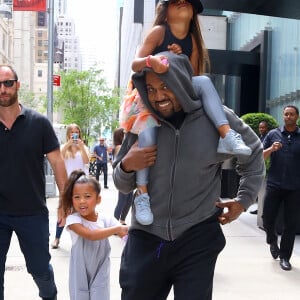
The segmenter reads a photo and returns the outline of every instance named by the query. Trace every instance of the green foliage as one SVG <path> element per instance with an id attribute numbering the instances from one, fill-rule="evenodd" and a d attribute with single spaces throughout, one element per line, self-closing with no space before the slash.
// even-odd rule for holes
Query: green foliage
<path id="1" fill-rule="evenodd" d="M 241 117 L 242 120 L 247 124 L 255 131 L 258 136 L 259 134 L 258 128 L 260 122 L 265 121 L 267 122 L 269 130 L 273 129 L 278 127 L 279 125 L 276 119 L 272 116 L 266 113 L 262 113 L 258 112 L 259 113 L 249 113 L 242 116 Z"/>
<path id="2" fill-rule="evenodd" d="M 21 104 L 22 103 L 25 106 L 29 108 L 31 108 L 41 112 L 42 106 L 43 108 L 43 103 L 37 99 L 35 98 L 35 94 L 31 91 L 27 85 L 21 85 L 21 86 L 18 92 L 18 96 Z"/>
<path id="3" fill-rule="evenodd" d="M 106 82 L 103 76 L 103 70 L 97 70 L 93 68 L 89 70 L 80 72 L 75 70 L 61 73 L 61 86 L 54 96 L 54 108 L 58 111 L 62 111 L 63 124 L 76 123 L 81 127 L 84 139 L 89 140 L 90 137 L 96 137 L 101 134 L 101 129 L 106 128 L 113 130 L 117 127 L 116 122 L 119 105 L 119 99 L 116 92 L 107 88 Z"/>
<path id="4" fill-rule="evenodd" d="M 258 136 L 259 134 L 259 129 L 258 131 L 259 124 L 260 122 L 265 121 L 267 122 L 269 130 L 273 129 L 278 127 L 279 125 L 276 119 L 272 116 L 268 114 L 259 112 L 257 113 L 249 113 L 242 116 L 241 117 L 242 120 L 247 124 L 255 131 Z M 270 165 L 270 160 L 269 158 L 265 160 L 266 169 L 268 172 Z"/>

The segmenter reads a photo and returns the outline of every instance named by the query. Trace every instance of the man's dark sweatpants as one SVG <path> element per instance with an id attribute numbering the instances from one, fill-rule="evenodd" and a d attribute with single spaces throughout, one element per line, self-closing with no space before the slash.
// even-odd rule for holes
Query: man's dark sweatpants
<path id="1" fill-rule="evenodd" d="M 120 283 L 122 290 L 122 300 L 134 300 L 138 299 L 149 300 L 165 300 L 170 292 L 172 285 L 177 300 L 208 300 L 212 299 L 213 278 L 216 260 L 218 255 L 225 246 L 225 238 L 218 220 L 215 217 L 196 225 L 191 228 L 174 241 L 165 241 L 155 236 L 140 230 L 131 230 L 125 247 L 122 256 L 120 274 Z"/>

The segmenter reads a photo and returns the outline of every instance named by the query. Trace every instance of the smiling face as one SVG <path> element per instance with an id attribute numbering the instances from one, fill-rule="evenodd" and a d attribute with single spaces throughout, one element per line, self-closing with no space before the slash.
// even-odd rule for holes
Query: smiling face
<path id="1" fill-rule="evenodd" d="M 148 95 L 149 101 L 154 110 L 160 113 L 164 118 L 168 118 L 172 116 L 176 112 L 183 110 L 180 104 L 171 90 L 167 87 L 165 83 L 159 79 L 159 77 L 152 72 L 146 72 L 146 84 Z"/>
<path id="2" fill-rule="evenodd" d="M 76 183 L 74 186 L 72 199 L 73 207 L 81 216 L 87 220 L 95 222 L 97 219 L 97 214 L 95 210 L 96 205 L 100 203 L 101 199 L 101 196 L 97 194 L 95 190 L 93 185 L 89 183 Z"/>

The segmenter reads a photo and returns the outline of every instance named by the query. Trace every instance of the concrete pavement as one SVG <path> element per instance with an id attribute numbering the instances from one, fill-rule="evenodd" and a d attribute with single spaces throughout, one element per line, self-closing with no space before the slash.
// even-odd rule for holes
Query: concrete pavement
<path id="1" fill-rule="evenodd" d="M 294 300 L 299 299 L 300 291 L 300 236 L 297 236 L 293 255 L 291 261 L 293 268 L 290 272 L 281 270 L 278 261 L 271 258 L 268 247 L 265 243 L 265 233 L 257 227 L 256 216 L 246 212 L 236 221 L 223 227 L 227 242 L 226 247 L 218 258 L 215 274 L 213 300 Z M 5 278 L 5 300 L 35 300 L 39 299 L 37 289 L 31 276 L 27 273 L 23 256 L 20 250 L 16 236 L 13 236 L 7 259 Z M 58 300 L 68 300 L 68 266 L 71 243 L 68 232 L 64 231 L 59 249 L 50 250 L 52 257 L 51 263 L 54 269 L 56 282 L 58 289 Z M 124 242 L 114 235 L 110 240 L 112 249 L 111 256 L 111 300 L 120 300 L 120 290 L 118 282 L 118 273 L 121 254 Z M 117 192 L 109 174 L 108 189 L 102 189 L 102 202 L 99 206 L 99 210 L 103 213 L 112 214 L 117 200 Z M 50 242 L 52 241 L 55 231 L 57 198 L 49 198 L 47 202 L 50 213 Z M 127 223 L 130 223 L 130 214 L 127 218 Z M 102 185 L 104 177 L 99 177 Z M 171 293 L 168 300 L 174 299 Z"/>

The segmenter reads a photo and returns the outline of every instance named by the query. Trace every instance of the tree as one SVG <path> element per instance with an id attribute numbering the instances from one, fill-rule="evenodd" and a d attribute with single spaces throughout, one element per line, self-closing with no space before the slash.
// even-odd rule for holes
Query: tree
<path id="1" fill-rule="evenodd" d="M 276 119 L 272 116 L 266 113 L 256 112 L 258 113 L 249 113 L 242 116 L 241 115 L 241 119 L 253 129 L 258 136 L 259 134 L 259 123 L 263 121 L 267 122 L 268 126 L 269 131 L 270 130 L 278 127 L 279 125 Z M 267 173 L 268 172 L 270 165 L 270 158 L 269 157 L 266 161 L 265 159 Z"/>
<path id="2" fill-rule="evenodd" d="M 25 106 L 36 110 L 42 113 L 45 111 L 44 104 L 44 100 L 42 99 L 38 99 L 36 98 L 34 93 L 29 89 L 28 85 L 24 85 L 22 84 L 18 92 L 18 97 L 21 103 Z"/>
<path id="3" fill-rule="evenodd" d="M 101 135 L 101 130 L 106 127 L 113 129 L 117 113 L 119 108 L 119 99 L 116 94 L 116 91 L 112 91 L 107 88 L 106 82 L 103 76 L 103 70 L 98 70 L 92 68 L 87 71 L 82 71 L 80 72 L 75 70 L 61 73 L 61 88 L 55 93 L 54 108 L 59 111 L 62 111 L 62 122 L 66 124 L 72 123 L 76 123 L 81 127 L 84 139 L 89 139 L 91 136 L 96 137 L 97 135 Z"/>
<path id="4" fill-rule="evenodd" d="M 108 132 L 113 132 L 115 129 L 119 127 L 119 122 L 118 115 L 120 104 L 119 89 L 115 89 L 113 90 L 112 90 L 110 95 L 104 95 L 99 97 L 100 109 L 99 119 L 98 120 L 95 125 L 93 129 L 94 129 L 93 132 L 100 133 L 101 133 L 101 129 L 106 130 L 110 131 Z"/>
<path id="5" fill-rule="evenodd" d="M 249 113 L 242 116 L 241 117 L 242 120 L 247 124 L 255 131 L 257 135 L 259 135 L 258 126 L 259 128 L 259 123 L 263 121 L 266 121 L 268 125 L 268 129 L 270 130 L 278 127 L 279 126 L 277 120 L 272 116 L 266 113 L 256 112 L 258 113 Z"/>

